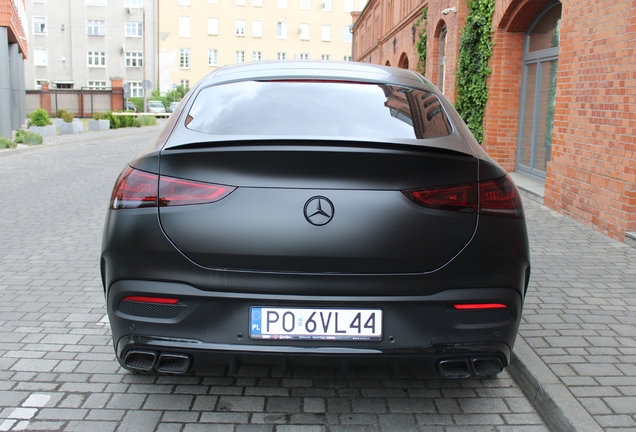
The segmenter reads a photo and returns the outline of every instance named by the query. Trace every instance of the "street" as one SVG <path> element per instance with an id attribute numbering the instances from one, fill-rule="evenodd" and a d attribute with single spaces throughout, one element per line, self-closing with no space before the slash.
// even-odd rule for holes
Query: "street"
<path id="1" fill-rule="evenodd" d="M 0 211 L 0 421 L 0 431 L 34 430 L 69 431 L 308 431 L 471 431 L 547 431 L 542 420 L 506 371 L 493 379 L 446 380 L 402 369 L 395 378 L 385 369 L 352 368 L 345 379 L 333 368 L 292 367 L 284 377 L 278 368 L 244 365 L 233 375 L 224 367 L 213 368 L 200 375 L 172 376 L 134 375 L 120 368 L 114 357 L 99 274 L 99 257 L 102 229 L 111 189 L 120 170 L 138 151 L 151 144 L 161 128 L 154 127 L 90 139 L 51 145 L 0 159 L 1 206 Z"/>

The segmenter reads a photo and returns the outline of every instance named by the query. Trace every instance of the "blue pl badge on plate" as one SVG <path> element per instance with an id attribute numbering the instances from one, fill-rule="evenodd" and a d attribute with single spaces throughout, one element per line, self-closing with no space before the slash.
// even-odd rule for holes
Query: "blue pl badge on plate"
<path id="1" fill-rule="evenodd" d="M 261 335 L 261 326 L 262 308 L 257 307 L 253 307 L 251 310 L 250 334 L 255 335 Z"/>

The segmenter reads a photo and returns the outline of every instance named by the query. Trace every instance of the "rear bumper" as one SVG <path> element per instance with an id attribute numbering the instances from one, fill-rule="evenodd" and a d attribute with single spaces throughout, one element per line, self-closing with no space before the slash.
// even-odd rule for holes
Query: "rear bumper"
<path id="1" fill-rule="evenodd" d="M 517 290 L 504 288 L 452 289 L 426 296 L 312 296 L 228 293 L 203 291 L 188 285 L 168 282 L 122 280 L 113 284 L 108 292 L 108 311 L 118 360 L 124 364 L 130 350 L 150 351 L 158 357 L 162 354 L 174 354 L 190 358 L 188 369 L 203 369 L 209 365 L 256 357 L 262 360 L 287 358 L 298 359 L 316 358 L 381 360 L 394 359 L 414 360 L 422 364 L 436 365 L 441 361 L 490 357 L 497 357 L 503 366 L 508 366 L 521 315 L 521 297 Z M 383 312 L 382 341 L 319 341 L 250 339 L 249 334 L 249 311 L 251 306 L 338 308 L 381 308 Z M 130 307 L 123 298 L 133 296 L 167 296 L 180 298 L 173 310 L 163 305 L 144 305 L 138 308 Z M 458 314 L 452 306 L 457 303 L 501 303 L 506 305 L 508 314 L 496 314 L 486 311 Z"/>

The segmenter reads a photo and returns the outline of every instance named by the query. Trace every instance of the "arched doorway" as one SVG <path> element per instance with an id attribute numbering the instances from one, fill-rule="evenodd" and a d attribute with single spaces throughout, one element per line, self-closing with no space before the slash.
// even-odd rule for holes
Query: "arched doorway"
<path id="1" fill-rule="evenodd" d="M 408 56 L 403 52 L 400 57 L 400 58 L 398 62 L 398 68 L 407 69 L 409 68 L 409 63 Z"/>
<path id="2" fill-rule="evenodd" d="M 547 165 L 551 155 L 553 124 L 556 92 L 561 18 L 561 3 L 555 2 L 549 4 L 538 13 L 526 32 L 524 45 L 523 72 L 517 160 L 517 169 L 541 177 L 545 177 Z"/>
<path id="3" fill-rule="evenodd" d="M 438 76 L 438 82 L 437 86 L 443 94 L 445 93 L 446 61 L 447 37 L 447 28 L 444 26 L 441 31 L 438 41 L 439 41 L 439 50 L 438 48 L 439 56 L 438 63 L 439 67 Z"/>

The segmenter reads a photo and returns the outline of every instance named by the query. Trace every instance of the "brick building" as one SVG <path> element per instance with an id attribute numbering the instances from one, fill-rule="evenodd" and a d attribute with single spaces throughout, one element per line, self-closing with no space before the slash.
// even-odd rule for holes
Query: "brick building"
<path id="1" fill-rule="evenodd" d="M 612 237 L 625 242 L 626 234 L 636 232 L 636 60 L 636 4 L 631 0 L 562 0 L 495 0 L 493 27 L 495 46 L 490 62 L 492 73 L 488 81 L 489 95 L 484 122 L 484 147 L 506 170 L 522 172 L 545 181 L 545 205 L 594 227 Z M 416 69 L 416 57 L 414 46 L 417 29 L 415 24 L 425 8 L 428 12 L 427 35 L 426 77 L 439 87 L 452 102 L 455 98 L 455 74 L 459 52 L 459 37 L 468 13 L 466 0 L 371 0 L 354 25 L 354 60 Z"/>
<path id="2" fill-rule="evenodd" d="M 24 60 L 27 55 L 26 14 L 24 0 L 0 0 L 0 136 L 11 138 L 13 130 L 19 129 L 25 118 L 25 105 Z"/>

